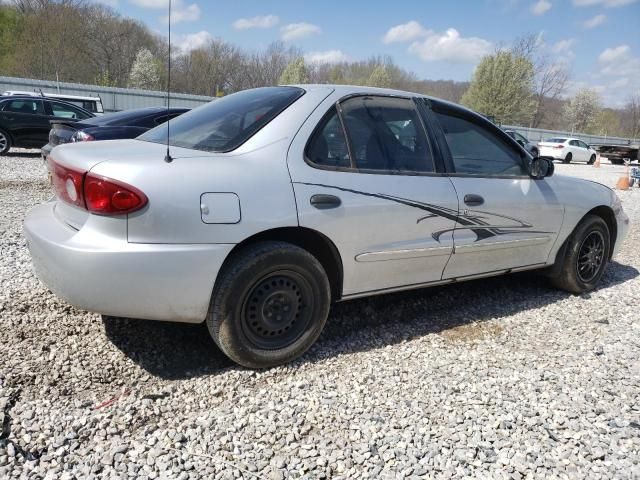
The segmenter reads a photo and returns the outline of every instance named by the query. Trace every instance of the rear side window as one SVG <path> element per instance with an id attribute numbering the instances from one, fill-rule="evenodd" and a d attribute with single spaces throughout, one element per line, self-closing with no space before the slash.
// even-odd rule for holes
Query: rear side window
<path id="1" fill-rule="evenodd" d="M 440 112 L 435 112 L 443 131 L 453 159 L 456 173 L 496 176 L 509 175 L 526 175 L 519 153 L 487 128 L 460 117 Z"/>
<path id="2" fill-rule="evenodd" d="M 306 153 L 307 159 L 316 165 L 324 167 L 343 168 L 349 168 L 351 164 L 346 140 L 342 126 L 335 107 L 333 107 L 321 122 L 316 132 L 307 146 Z"/>
<path id="3" fill-rule="evenodd" d="M 75 107 L 69 104 L 64 104 L 56 102 L 50 102 L 51 107 L 53 116 L 58 118 L 77 119 L 83 119 L 90 118 L 88 114 L 82 110 Z"/>
<path id="4" fill-rule="evenodd" d="M 17 100 L 12 100 L 5 102 L 4 106 L 3 111 L 18 113 L 31 114 L 44 114 L 44 108 L 41 100 L 37 99 L 32 100 L 30 99 L 19 99 Z"/>
<path id="5" fill-rule="evenodd" d="M 366 170 L 398 172 L 434 172 L 434 165 L 430 147 L 424 129 L 413 101 L 400 98 L 368 96 L 362 96 L 349 99 L 341 103 L 342 113 L 347 134 L 356 166 L 359 170 Z"/>
<path id="6" fill-rule="evenodd" d="M 171 120 L 170 127 L 169 145 L 211 152 L 224 152 L 233 150 L 241 145 L 304 94 L 304 90 L 296 87 L 265 87 L 240 92 L 218 99 Z M 167 126 L 159 126 L 137 138 L 141 140 L 159 143 L 167 143 Z"/>

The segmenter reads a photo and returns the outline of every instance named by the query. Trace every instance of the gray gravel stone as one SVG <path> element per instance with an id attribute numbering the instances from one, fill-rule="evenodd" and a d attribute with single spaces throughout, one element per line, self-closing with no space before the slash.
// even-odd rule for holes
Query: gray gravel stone
<path id="1" fill-rule="evenodd" d="M 536 275 L 518 275 L 335 304 L 322 337 L 306 356 L 290 365 L 255 373 L 235 366 L 217 350 L 204 327 L 105 318 L 70 307 L 53 295 L 35 278 L 20 226 L 26 210 L 52 196 L 40 159 L 22 155 L 0 156 L 0 420 L 10 418 L 8 438 L 0 440 L 0 478 L 180 478 L 274 478 L 640 478 L 640 311 L 640 188 L 618 193 L 633 223 L 630 235 L 615 262 L 606 270 L 601 287 L 587 295 L 573 296 L 554 290 Z M 556 165 L 556 171 L 614 185 L 623 168 L 604 163 L 600 169 L 577 164 Z"/>

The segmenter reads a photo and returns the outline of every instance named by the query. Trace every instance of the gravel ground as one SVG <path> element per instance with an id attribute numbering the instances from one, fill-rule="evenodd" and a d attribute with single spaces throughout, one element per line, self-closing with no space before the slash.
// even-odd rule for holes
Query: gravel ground
<path id="1" fill-rule="evenodd" d="M 574 296 L 552 289 L 537 275 L 525 274 L 342 303 L 333 308 L 324 333 L 308 354 L 292 365 L 256 372 L 236 367 L 217 350 L 204 327 L 108 318 L 75 309 L 58 301 L 34 276 L 20 225 L 26 210 L 51 196 L 40 160 L 26 151 L 0 158 L 0 407 L 0 478 L 269 478 L 640 478 L 640 188 L 618 193 L 634 225 L 618 259 L 606 271 L 601 288 L 587 295 Z M 595 179 L 613 186 L 623 167 L 557 165 L 557 172 Z"/>

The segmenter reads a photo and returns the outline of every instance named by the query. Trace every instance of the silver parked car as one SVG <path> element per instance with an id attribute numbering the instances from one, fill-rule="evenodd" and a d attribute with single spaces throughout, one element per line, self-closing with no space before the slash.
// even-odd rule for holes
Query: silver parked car
<path id="1" fill-rule="evenodd" d="M 544 269 L 558 287 L 577 293 L 593 289 L 627 233 L 629 221 L 613 191 L 597 183 L 554 175 L 551 160 L 531 157 L 516 141 L 483 117 L 454 104 L 406 92 L 353 86 L 306 85 L 261 88 L 233 94 L 191 111 L 134 139 L 61 145 L 52 150 L 48 161 L 57 198 L 31 210 L 23 226 L 38 275 L 56 294 L 77 307 L 109 315 L 193 323 L 205 321 L 214 340 L 229 357 L 247 367 L 270 367 L 297 358 L 315 342 L 324 326 L 331 302 L 381 293 L 442 284 L 531 269 Z"/>

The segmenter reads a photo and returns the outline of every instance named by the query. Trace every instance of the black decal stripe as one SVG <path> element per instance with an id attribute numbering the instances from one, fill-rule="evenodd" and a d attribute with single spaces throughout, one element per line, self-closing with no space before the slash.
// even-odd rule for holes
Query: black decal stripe
<path id="1" fill-rule="evenodd" d="M 338 186 L 304 182 L 294 182 L 303 185 L 327 188 L 375 198 L 383 199 L 429 212 L 429 215 L 418 218 L 416 223 L 435 217 L 442 217 L 453 221 L 462 226 L 457 226 L 432 233 L 432 237 L 439 242 L 442 235 L 449 232 L 466 229 L 473 231 L 476 236 L 476 241 L 507 234 L 532 233 L 544 234 L 550 232 L 529 230 L 534 226 L 514 217 L 478 210 L 465 210 L 466 213 L 461 214 L 454 210 L 449 208 L 385 194 L 365 192 Z M 516 223 L 518 225 L 492 225 L 488 217 L 508 220 Z"/>

